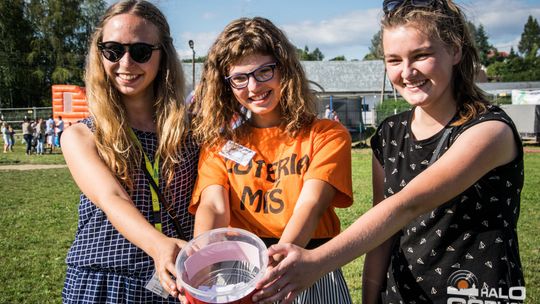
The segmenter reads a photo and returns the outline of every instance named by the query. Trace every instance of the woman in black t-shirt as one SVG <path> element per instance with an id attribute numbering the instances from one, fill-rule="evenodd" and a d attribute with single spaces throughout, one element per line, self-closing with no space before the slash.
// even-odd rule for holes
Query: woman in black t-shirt
<path id="1" fill-rule="evenodd" d="M 363 279 L 363 303 L 465 303 L 471 296 L 479 300 L 520 302 L 526 297 L 516 231 L 523 180 L 523 151 L 519 136 L 511 120 L 500 108 L 490 105 L 483 93 L 474 82 L 478 56 L 463 13 L 451 0 L 421 1 L 393 1 L 385 0 L 382 24 L 382 43 L 387 74 L 394 87 L 411 106 L 411 110 L 388 118 L 381 124 L 372 140 L 373 157 L 373 195 L 374 207 L 363 215 L 346 230 L 329 242 L 313 250 L 303 250 L 291 245 L 277 245 L 270 248 L 269 255 L 280 254 L 286 256 L 258 285 L 263 288 L 255 297 L 265 303 L 281 299 L 290 299 L 322 274 L 342 265 L 371 250 L 366 256 Z"/>

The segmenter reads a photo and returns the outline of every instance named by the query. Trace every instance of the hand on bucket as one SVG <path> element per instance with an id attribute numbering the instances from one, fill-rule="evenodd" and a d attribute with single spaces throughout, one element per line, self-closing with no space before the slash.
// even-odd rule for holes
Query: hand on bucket
<path id="1" fill-rule="evenodd" d="M 164 238 L 156 243 L 153 254 L 151 254 L 154 261 L 156 272 L 157 273 L 162 286 L 171 296 L 176 297 L 178 296 L 178 289 L 176 283 L 173 278 L 177 277 L 175 265 L 176 258 L 181 249 L 186 243 L 185 241 L 179 239 L 166 237 L 164 235 Z"/>
<path id="2" fill-rule="evenodd" d="M 190 304 L 188 300 L 185 295 L 185 289 L 181 286 L 179 280 L 178 282 L 178 278 L 176 283 L 178 290 L 178 297 L 179 301 L 183 304 Z"/>
<path id="3" fill-rule="evenodd" d="M 278 264 L 269 267 L 264 277 L 257 283 L 256 288 L 260 290 L 253 296 L 253 301 L 259 303 L 273 303 L 277 301 L 282 301 L 279 303 L 292 303 L 299 293 L 306 289 L 315 283 L 325 273 L 320 273 L 320 268 L 316 262 L 317 260 L 312 250 L 307 250 L 292 244 L 277 244 L 272 246 L 268 250 L 268 255 L 271 257 L 278 255 L 282 257 Z"/>

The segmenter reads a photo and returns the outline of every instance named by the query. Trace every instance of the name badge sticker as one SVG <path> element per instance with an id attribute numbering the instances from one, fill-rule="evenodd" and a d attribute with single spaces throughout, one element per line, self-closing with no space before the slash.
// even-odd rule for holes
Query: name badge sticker
<path id="1" fill-rule="evenodd" d="M 223 147 L 219 153 L 222 156 L 239 164 L 243 166 L 247 166 L 255 154 L 255 151 L 229 140 Z"/>
<path id="2" fill-rule="evenodd" d="M 155 271 L 152 277 L 147 283 L 145 286 L 145 288 L 158 295 L 165 299 L 168 298 L 169 294 L 162 286 L 160 282 L 156 272 Z"/>

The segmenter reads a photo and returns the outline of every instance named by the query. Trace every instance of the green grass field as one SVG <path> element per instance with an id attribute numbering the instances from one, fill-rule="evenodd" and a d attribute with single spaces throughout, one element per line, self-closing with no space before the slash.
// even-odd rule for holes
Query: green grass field
<path id="1" fill-rule="evenodd" d="M 65 256 L 72 241 L 77 224 L 77 212 L 79 192 L 72 180 L 68 169 L 49 169 L 26 171 L 0 171 L 0 209 L 3 213 L 0 217 L 0 259 L 2 267 L 0 274 L 0 303 L 60 303 L 65 269 Z M 535 235 L 539 233 L 540 211 L 540 193 L 537 188 L 540 183 L 540 153 L 528 153 L 525 158 L 525 169 L 526 183 L 522 194 L 521 213 L 518 231 L 519 231 L 521 255 L 527 286 L 527 303 L 540 303 L 540 254 L 540 243 Z M 353 182 L 355 203 L 350 209 L 338 210 L 344 228 L 349 225 L 371 206 L 371 155 L 369 150 L 354 150 L 353 155 Z M 30 163 L 61 164 L 63 160 L 60 154 L 37 156 L 25 156 L 22 147 L 17 147 L 16 153 L 0 155 L 0 165 Z M 354 299 L 354 303 L 360 303 L 363 256 L 343 268 Z"/>

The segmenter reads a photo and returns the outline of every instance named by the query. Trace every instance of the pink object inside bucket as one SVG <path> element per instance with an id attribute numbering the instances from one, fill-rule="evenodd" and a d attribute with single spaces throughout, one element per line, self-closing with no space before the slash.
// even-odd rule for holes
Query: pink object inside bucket
<path id="1" fill-rule="evenodd" d="M 253 234 L 244 230 L 232 228 L 222 228 L 209 231 L 190 241 L 181 251 L 176 262 L 176 266 L 180 283 L 184 288 L 191 303 L 251 303 L 251 296 L 255 290 L 255 284 L 263 276 L 267 266 L 268 260 L 266 248 L 262 240 Z"/>
<path id="2" fill-rule="evenodd" d="M 200 271 L 205 267 L 224 261 L 246 261 L 253 265 L 259 264 L 258 257 L 258 248 L 253 245 L 239 241 L 222 241 L 224 242 L 215 243 L 208 245 L 187 258 L 184 263 L 185 269 L 190 280 Z"/>

